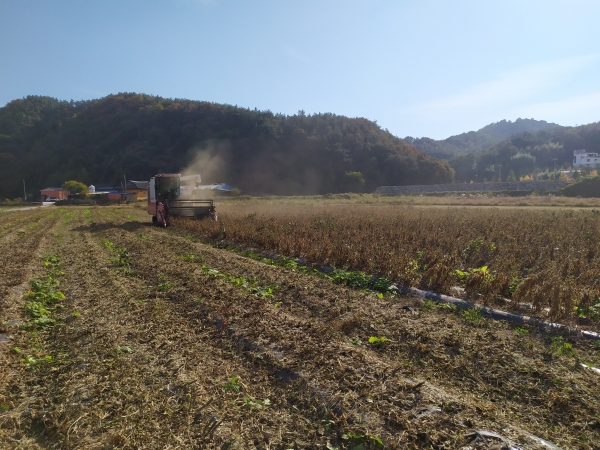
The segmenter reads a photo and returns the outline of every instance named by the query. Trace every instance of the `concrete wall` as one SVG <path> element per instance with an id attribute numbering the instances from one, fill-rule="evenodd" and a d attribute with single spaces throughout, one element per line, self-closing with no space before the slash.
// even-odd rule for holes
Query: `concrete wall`
<path id="1" fill-rule="evenodd" d="M 404 195 L 419 194 L 437 192 L 487 192 L 510 191 L 530 191 L 543 192 L 554 191 L 564 187 L 568 184 L 560 179 L 556 181 L 525 181 L 513 182 L 491 183 L 477 183 L 467 184 L 457 183 L 449 184 L 427 185 L 391 186 L 381 186 L 376 189 L 376 193 L 384 195 Z"/>

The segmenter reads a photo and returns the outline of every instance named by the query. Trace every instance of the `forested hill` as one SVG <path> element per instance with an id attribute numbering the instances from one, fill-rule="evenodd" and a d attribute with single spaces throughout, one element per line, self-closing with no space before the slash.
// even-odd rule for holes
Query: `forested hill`
<path id="1" fill-rule="evenodd" d="M 526 132 L 532 133 L 541 130 L 547 130 L 559 127 L 559 125 L 541 120 L 527 119 L 518 118 L 515 122 L 504 120 L 490 124 L 477 131 L 468 132 L 453 136 L 443 140 L 435 140 L 425 137 L 421 138 L 405 137 L 404 141 L 417 147 L 418 150 L 437 158 L 448 159 L 468 153 L 480 153 L 514 135 Z"/>
<path id="2" fill-rule="evenodd" d="M 541 130 L 534 133 L 524 133 L 513 136 L 495 145 L 483 153 L 470 153 L 453 158 L 450 163 L 456 172 L 455 177 L 457 182 L 482 181 L 496 179 L 502 172 L 502 180 L 506 181 L 511 169 L 517 179 L 529 175 L 546 178 L 555 170 L 572 168 L 573 159 L 573 151 L 579 149 L 600 153 L 600 122 L 575 127 L 557 127 L 547 130 Z"/>
<path id="3" fill-rule="evenodd" d="M 203 175 L 203 182 L 226 182 L 245 191 L 278 194 L 312 194 L 358 190 L 371 190 L 380 185 L 425 184 L 451 182 L 454 173 L 447 163 L 421 153 L 369 120 L 328 114 L 306 115 L 302 113 L 290 116 L 214 103 L 157 97 L 129 93 L 108 96 L 98 100 L 78 102 L 59 101 L 48 97 L 32 96 L 10 102 L 0 110 L 0 197 L 22 196 L 22 179 L 26 179 L 29 193 L 48 186 L 60 186 L 65 180 L 74 179 L 88 183 L 109 183 L 121 180 L 124 174 L 130 179 L 144 180 L 157 173 L 183 171 L 196 160 L 196 170 Z"/>

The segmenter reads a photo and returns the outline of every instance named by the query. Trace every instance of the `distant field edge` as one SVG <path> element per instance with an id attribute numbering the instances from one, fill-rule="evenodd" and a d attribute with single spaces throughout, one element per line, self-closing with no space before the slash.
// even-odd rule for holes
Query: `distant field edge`
<path id="1" fill-rule="evenodd" d="M 429 193 L 491 193 L 525 192 L 532 193 L 532 192 L 545 193 L 557 192 L 569 184 L 561 179 L 556 181 L 530 181 L 508 182 L 478 183 L 460 183 L 421 185 L 391 186 L 381 186 L 376 189 L 375 193 L 383 195 L 417 195 Z"/>

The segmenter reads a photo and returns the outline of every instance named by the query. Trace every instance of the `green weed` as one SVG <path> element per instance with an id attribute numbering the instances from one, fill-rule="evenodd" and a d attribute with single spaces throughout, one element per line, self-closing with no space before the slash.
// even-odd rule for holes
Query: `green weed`
<path id="1" fill-rule="evenodd" d="M 379 337 L 374 336 L 370 336 L 368 340 L 369 343 L 376 347 L 382 347 L 385 343 L 389 341 L 389 339 L 383 336 Z"/>
<path id="2" fill-rule="evenodd" d="M 20 361 L 25 364 L 27 370 L 33 371 L 40 366 L 46 364 L 50 364 L 55 362 L 54 358 L 50 354 L 40 358 L 37 358 L 31 355 L 29 355 Z"/>
<path id="3" fill-rule="evenodd" d="M 573 357 L 575 356 L 575 351 L 573 348 L 571 343 L 565 342 L 563 336 L 558 336 L 551 338 L 551 345 L 556 354 L 560 356 Z"/>
<path id="4" fill-rule="evenodd" d="M 113 255 L 113 257 L 109 259 L 111 263 L 117 266 L 117 271 L 125 275 L 131 274 L 129 254 L 126 248 L 118 246 L 110 241 L 106 239 L 103 240 L 103 244 Z"/>
<path id="5" fill-rule="evenodd" d="M 587 307 L 583 306 L 578 306 L 576 309 L 576 313 L 579 317 L 586 318 L 597 321 L 600 321 L 600 298 L 597 298 L 593 304 Z"/>
<path id="6" fill-rule="evenodd" d="M 378 437 L 371 435 L 367 435 L 352 433 L 348 433 L 341 436 L 343 440 L 349 441 L 349 448 L 353 450 L 365 450 L 367 445 L 370 443 L 374 443 L 377 447 L 384 447 L 382 440 Z"/>
<path id="7" fill-rule="evenodd" d="M 225 276 L 216 269 L 211 268 L 205 265 L 202 265 L 201 270 L 204 275 L 207 275 L 213 277 L 222 277 Z"/>
<path id="8" fill-rule="evenodd" d="M 442 302 L 440 302 L 435 306 L 439 309 L 445 309 L 450 311 L 455 312 L 457 311 L 457 307 L 454 304 Z"/>
<path id="9" fill-rule="evenodd" d="M 160 283 L 157 285 L 159 291 L 165 292 L 171 289 L 172 287 L 171 283 L 170 283 L 167 281 Z"/>
<path id="10" fill-rule="evenodd" d="M 481 311 L 477 308 L 471 308 L 469 309 L 464 309 L 461 313 L 465 320 L 473 324 L 478 326 L 482 326 L 486 324 L 485 319 Z"/>
<path id="11" fill-rule="evenodd" d="M 239 393 L 243 386 L 244 386 L 239 376 L 233 376 L 227 384 L 222 388 L 223 392 L 227 392 L 232 391 L 236 393 Z"/>
<path id="12" fill-rule="evenodd" d="M 267 408 L 270 406 L 271 402 L 269 398 L 267 398 L 263 400 L 262 401 L 251 396 L 250 396 L 242 398 L 245 404 L 245 405 L 251 408 L 260 409 Z"/>
<path id="13" fill-rule="evenodd" d="M 31 289 L 24 296 L 30 300 L 26 302 L 24 308 L 32 319 L 23 327 L 31 330 L 49 327 L 55 324 L 56 320 L 50 317 L 51 311 L 57 307 L 55 305 L 66 298 L 64 294 L 59 289 L 60 281 L 56 278 L 64 274 L 60 269 L 60 257 L 56 255 L 46 257 L 43 264 L 47 271 L 46 279 L 37 279 L 30 282 Z"/>

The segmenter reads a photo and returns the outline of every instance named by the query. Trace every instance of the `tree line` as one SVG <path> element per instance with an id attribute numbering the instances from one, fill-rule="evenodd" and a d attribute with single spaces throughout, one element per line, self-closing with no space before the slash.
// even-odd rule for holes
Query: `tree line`
<path id="1" fill-rule="evenodd" d="M 27 179 L 28 192 L 51 186 L 60 186 L 67 180 L 78 180 L 85 183 L 111 184 L 120 181 L 125 174 L 128 179 L 146 180 L 154 174 L 191 170 L 201 174 L 204 182 L 228 182 L 245 192 L 286 195 L 331 193 L 353 191 L 371 191 L 380 185 L 428 184 L 452 182 L 454 172 L 448 163 L 424 154 L 367 119 L 346 117 L 329 113 L 308 115 L 301 111 L 291 116 L 229 105 L 182 99 L 170 99 L 133 93 L 121 93 L 94 100 L 77 102 L 61 101 L 49 97 L 31 96 L 10 102 L 0 110 L 0 197 L 14 197 L 22 194 L 22 179 Z"/>

